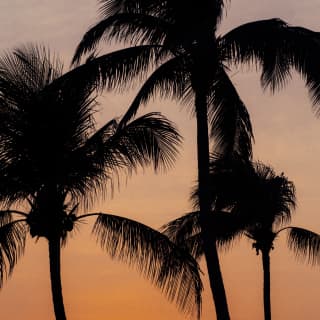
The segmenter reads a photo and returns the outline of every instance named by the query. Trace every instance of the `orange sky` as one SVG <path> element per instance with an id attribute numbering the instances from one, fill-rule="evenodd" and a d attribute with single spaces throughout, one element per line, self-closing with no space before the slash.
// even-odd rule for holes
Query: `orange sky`
<path id="1" fill-rule="evenodd" d="M 320 123 L 312 112 L 307 93 L 298 77 L 280 94 L 275 95 L 263 94 L 259 86 L 257 74 L 244 69 L 231 71 L 232 78 L 251 114 L 256 139 L 255 158 L 273 166 L 279 173 L 283 171 L 296 184 L 298 205 L 293 223 L 320 233 L 319 201 Z M 127 319 L 142 320 L 184 319 L 174 305 L 168 303 L 165 298 L 135 271 L 106 257 L 90 235 L 90 226 L 89 222 L 70 240 L 67 248 L 63 250 L 62 265 L 63 288 L 68 320 L 100 320 L 104 319 L 123 320 Z M 194 122 L 187 110 L 168 101 L 155 101 L 144 110 L 149 111 L 160 110 L 176 123 L 185 138 L 183 149 L 174 169 L 164 175 L 155 175 L 149 170 L 132 177 L 113 198 L 96 204 L 96 209 L 117 212 L 155 227 L 159 227 L 170 219 L 190 210 L 190 205 L 187 200 L 191 185 L 196 177 L 195 131 Z M 95 20 L 97 7 L 96 0 L 63 1 L 35 0 L 3 0 L 0 4 L 0 49 L 5 50 L 27 42 L 40 42 L 48 45 L 63 56 L 67 67 L 74 49 L 82 34 Z M 33 320 L 54 319 L 49 286 L 48 259 L 47 247 L 44 240 L 29 240 L 25 255 L 18 264 L 11 279 L 6 282 L 0 293 L 0 318 L 14 320 Z M 319 319 L 320 274 L 319 269 L 297 263 L 285 246 L 285 238 L 280 238 L 275 245 L 276 249 L 271 256 L 273 320 L 315 320 Z M 222 254 L 222 267 L 233 320 L 251 320 L 262 319 L 262 285 L 261 262 L 247 241 L 243 241 L 229 252 Z M 320 0 L 309 0 L 307 4 L 299 0 L 233 0 L 221 30 L 226 30 L 243 22 L 265 18 L 280 17 L 295 25 L 301 25 L 319 31 Z M 98 121 L 122 114 L 134 93 L 123 96 L 106 94 L 101 101 L 101 110 Z M 203 320 L 215 320 L 209 290 L 204 291 Z"/>

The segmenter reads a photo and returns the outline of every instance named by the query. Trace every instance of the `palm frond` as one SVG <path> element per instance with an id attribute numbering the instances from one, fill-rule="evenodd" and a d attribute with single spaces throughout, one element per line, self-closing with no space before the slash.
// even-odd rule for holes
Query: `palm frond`
<path id="1" fill-rule="evenodd" d="M 21 255 L 23 254 L 25 246 L 26 234 L 27 229 L 24 221 L 18 220 L 20 221 L 14 221 L 0 227 L 0 287 L 2 287 L 4 279 L 12 274 L 13 269 Z"/>
<path id="2" fill-rule="evenodd" d="M 286 22 L 279 19 L 269 19 L 247 23 L 232 30 L 222 38 L 222 50 L 225 50 L 227 61 L 239 63 L 255 63 L 262 66 L 262 73 L 261 80 L 264 86 L 270 85 L 273 90 L 284 85 L 290 76 L 291 58 L 288 54 L 286 46 L 288 45 L 287 31 L 289 27 Z"/>
<path id="3" fill-rule="evenodd" d="M 139 14 L 121 13 L 102 20 L 87 31 L 78 45 L 71 63 L 76 66 L 80 61 L 81 57 L 90 52 L 93 52 L 96 48 L 101 40 L 110 41 L 114 40 L 118 42 L 123 42 L 135 45 L 146 43 L 160 45 L 163 41 L 167 24 L 162 20 L 152 16 L 143 14 Z"/>
<path id="4" fill-rule="evenodd" d="M 214 10 L 210 14 L 215 20 L 215 25 L 214 23 L 215 29 L 216 29 L 219 24 L 220 24 L 224 13 L 226 8 L 226 4 L 230 1 L 228 0 L 217 0 L 213 2 Z M 210 2 L 212 2 L 211 0 Z"/>
<path id="5" fill-rule="evenodd" d="M 142 13 L 155 14 L 161 12 L 161 8 L 165 9 L 167 1 L 155 0 L 100 0 L 101 5 L 100 8 L 100 13 L 102 17 L 107 17 L 115 15 L 121 13 Z"/>
<path id="6" fill-rule="evenodd" d="M 12 213 L 8 210 L 1 210 L 0 213 L 0 227 L 1 227 L 12 222 Z"/>
<path id="7" fill-rule="evenodd" d="M 285 85 L 287 81 L 291 76 L 291 69 L 293 68 L 299 72 L 305 79 L 314 103 L 318 103 L 320 99 L 320 81 L 318 72 L 316 72 L 320 67 L 318 56 L 320 52 L 320 38 L 319 33 L 303 28 L 290 26 L 285 22 L 279 19 L 270 19 L 245 24 L 232 30 L 223 37 L 221 43 L 222 50 L 225 54 L 225 58 L 231 62 L 242 63 L 255 63 L 262 67 L 262 73 L 261 80 L 264 87 L 269 87 L 274 90 Z"/>
<path id="8" fill-rule="evenodd" d="M 1 105 L 8 106 L 12 109 L 26 107 L 26 102 L 34 93 L 38 92 L 53 81 L 57 77 L 61 76 L 63 66 L 58 57 L 51 55 L 49 50 L 42 46 L 37 46 L 30 44 L 15 49 L 1 57 L 0 62 L 0 101 Z"/>
<path id="9" fill-rule="evenodd" d="M 19 69 L 19 73 L 29 79 L 28 87 L 34 87 L 36 91 L 40 89 L 38 88 L 43 88 L 48 85 L 54 80 L 62 75 L 63 68 L 63 64 L 59 57 L 55 54 L 52 54 L 49 49 L 44 46 L 31 44 L 29 44 L 15 49 L 13 53 L 18 59 L 20 62 Z M 22 68 L 26 72 L 20 72 Z"/>
<path id="10" fill-rule="evenodd" d="M 293 251 L 298 259 L 304 260 L 312 264 L 320 264 L 320 235 L 311 231 L 302 228 L 294 227 L 288 227 L 287 238 L 288 243 L 288 247 Z"/>
<path id="11" fill-rule="evenodd" d="M 85 144 L 73 152 L 69 161 L 69 166 L 66 170 L 68 174 L 63 184 L 66 189 L 70 191 L 74 198 L 78 200 L 85 198 L 90 200 L 89 193 L 92 193 L 93 199 L 98 194 L 98 190 L 105 193 L 108 180 L 112 185 L 114 178 L 118 178 L 121 173 L 130 173 L 138 168 L 153 165 L 155 170 L 167 169 L 173 165 L 181 141 L 181 137 L 172 123 L 159 113 L 150 113 L 132 121 L 123 127 L 119 127 L 115 120 L 111 121 L 86 140 Z"/>
<path id="12" fill-rule="evenodd" d="M 155 70 L 148 78 L 140 89 L 138 93 L 129 107 L 126 113 L 123 117 L 120 123 L 120 127 L 129 121 L 136 113 L 141 104 L 146 104 L 148 101 L 156 96 L 173 98 L 178 100 L 181 99 L 186 103 L 189 101 L 184 101 L 184 98 L 189 96 L 190 87 L 189 86 L 189 81 L 185 71 L 184 61 L 183 57 L 175 57 L 164 63 Z"/>
<path id="13" fill-rule="evenodd" d="M 20 164 L 17 166 L 10 166 L 10 168 L 4 168 L 0 169 L 0 200 L 3 205 L 9 208 L 13 203 L 17 202 L 22 201 L 34 190 L 34 185 L 30 185 L 25 182 L 32 181 L 32 175 L 30 172 L 26 172 L 25 167 Z M 7 176 L 3 177 L 3 172 L 6 172 Z M 23 175 L 19 175 L 20 172 Z"/>
<path id="14" fill-rule="evenodd" d="M 89 60 L 85 63 L 71 70 L 55 81 L 59 87 L 70 88 L 77 88 L 85 85 L 89 88 L 102 89 L 116 89 L 122 92 L 134 86 L 133 79 L 136 82 L 143 80 L 151 70 L 167 58 L 168 52 L 164 50 L 158 45 L 140 45 L 115 51 Z"/>
<path id="15" fill-rule="evenodd" d="M 250 159 L 252 155 L 252 147 L 253 133 L 249 114 L 244 104 L 240 98 L 234 86 L 226 73 L 222 67 L 220 67 L 217 72 L 211 88 L 208 100 L 209 106 L 209 120 L 211 124 L 211 135 L 214 139 L 217 152 L 224 156 L 236 153 L 247 159 Z"/>
<path id="16" fill-rule="evenodd" d="M 168 22 L 163 19 L 150 15 L 141 13 L 139 14 L 121 13 L 123 14 L 118 14 L 112 17 L 115 20 L 113 24 L 113 28 L 107 36 L 108 39 L 114 40 L 120 43 L 124 42 L 131 45 L 146 44 L 153 44 L 162 45 L 166 36 L 169 26 Z"/>
<path id="17" fill-rule="evenodd" d="M 268 224 L 271 222 L 275 226 L 290 222 L 292 213 L 295 208 L 296 203 L 295 188 L 293 183 L 282 173 L 278 176 L 272 168 L 257 161 L 254 166 L 256 177 L 254 184 L 256 187 L 254 195 L 256 205 L 258 210 L 259 202 L 262 210 L 260 210 L 260 218 Z"/>
<path id="18" fill-rule="evenodd" d="M 320 77 L 317 71 L 320 67 L 320 63 L 318 58 L 320 53 L 320 33 L 309 30 L 304 28 L 298 27 L 291 27 L 292 37 L 293 38 L 292 42 L 295 42 L 294 47 L 292 50 L 293 59 L 293 63 L 296 70 L 301 74 L 303 79 L 306 81 L 306 85 L 309 90 L 309 94 L 311 98 L 313 103 L 313 107 L 318 117 L 320 113 L 319 107 L 320 99 Z"/>
<path id="19" fill-rule="evenodd" d="M 168 237 L 172 242 L 182 244 L 185 240 L 193 235 L 198 233 L 201 231 L 199 221 L 199 215 L 200 215 L 199 211 L 196 211 L 185 214 L 182 216 L 169 222 L 161 227 L 160 231 Z"/>
<path id="20" fill-rule="evenodd" d="M 195 234 L 187 238 L 183 244 L 178 244 L 178 246 L 180 246 L 184 248 L 185 248 L 198 262 L 202 256 L 203 258 L 204 252 L 203 237 L 201 233 L 197 233 L 199 234 Z"/>
<path id="21" fill-rule="evenodd" d="M 130 122 L 124 127 L 119 127 L 119 128 L 114 137 L 110 138 L 107 144 L 111 146 L 116 140 L 118 145 L 113 148 L 114 153 L 121 152 L 126 162 L 130 164 L 134 167 L 137 165 L 145 166 L 153 162 L 155 170 L 160 169 L 165 169 L 171 166 L 173 163 L 177 153 L 177 147 L 181 142 L 181 137 L 177 131 L 173 123 L 159 113 L 153 112 L 140 117 Z"/>
<path id="22" fill-rule="evenodd" d="M 199 259 L 203 254 L 203 238 L 199 221 L 200 213 L 198 212 L 193 212 L 187 214 L 168 223 L 161 228 L 161 231 L 173 242 L 189 251 L 195 259 Z M 219 249 L 224 250 L 228 250 L 236 240 L 237 240 L 243 235 L 246 228 L 252 221 L 238 215 L 228 212 L 212 212 L 210 216 L 210 230 L 212 237 L 212 242 L 216 242 Z"/>
<path id="23" fill-rule="evenodd" d="M 138 270 L 164 292 L 170 301 L 175 301 L 180 309 L 188 313 L 197 312 L 198 316 L 200 315 L 202 283 L 201 283 L 198 266 L 195 260 L 184 250 L 176 246 L 164 235 L 144 225 L 132 220 L 113 215 L 105 214 L 100 214 L 93 228 L 93 232 L 101 246 L 111 257 L 130 264 L 131 265 L 136 265 Z"/>
<path id="24" fill-rule="evenodd" d="M 108 18 L 101 21 L 88 30 L 84 35 L 79 44 L 78 44 L 73 57 L 72 60 L 71 65 L 78 65 L 82 56 L 95 49 L 97 47 L 98 43 L 102 38 L 106 32 L 107 29 L 113 25 L 114 19 L 112 18 Z"/>

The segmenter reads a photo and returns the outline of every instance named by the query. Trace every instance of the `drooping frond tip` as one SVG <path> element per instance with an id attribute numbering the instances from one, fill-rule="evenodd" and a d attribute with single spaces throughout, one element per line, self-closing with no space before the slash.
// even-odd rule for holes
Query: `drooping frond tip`
<path id="1" fill-rule="evenodd" d="M 119 141 L 120 147 L 126 149 L 124 155 L 134 168 L 139 165 L 144 166 L 152 163 L 156 171 L 160 169 L 166 170 L 172 166 L 178 152 L 177 146 L 179 146 L 182 139 L 173 123 L 159 113 L 153 112 L 140 117 L 134 120 L 123 127 L 120 127 L 116 135 L 120 137 Z"/>
<path id="2" fill-rule="evenodd" d="M 80 63 L 81 57 L 87 53 L 94 51 L 97 45 L 98 41 L 100 41 L 107 26 L 105 21 L 104 21 L 97 24 L 96 25 L 86 32 L 81 41 L 78 45 L 72 59 L 71 65 L 77 66 Z"/>
<path id="3" fill-rule="evenodd" d="M 4 279 L 11 275 L 13 269 L 16 264 L 19 257 L 23 254 L 25 246 L 26 234 L 26 228 L 23 221 L 14 221 L 0 227 L 0 288 L 2 287 Z"/>
<path id="4" fill-rule="evenodd" d="M 196 261 L 191 257 L 189 253 L 173 244 L 166 236 L 155 230 L 142 224 L 132 220 L 117 216 L 108 214 L 99 214 L 93 229 L 93 232 L 101 246 L 111 257 L 127 263 L 132 266 L 134 265 L 143 275 L 159 288 L 167 297 L 171 301 L 175 301 L 180 310 L 188 314 L 192 314 L 197 313 L 198 318 L 200 318 L 202 285 L 199 272 L 199 267 Z"/>
<path id="5" fill-rule="evenodd" d="M 216 74 L 218 81 L 213 81 L 212 84 L 209 100 L 209 118 L 211 125 L 211 135 L 214 139 L 215 143 L 215 147 L 218 152 L 225 156 L 236 153 L 242 156 L 242 158 L 251 159 L 252 155 L 252 143 L 254 140 L 253 132 L 249 114 L 236 89 L 229 77 L 223 68 L 219 68 Z"/>
<path id="6" fill-rule="evenodd" d="M 320 235 L 318 234 L 302 228 L 290 227 L 288 231 L 288 237 L 287 239 L 289 248 L 294 252 L 297 258 L 305 261 L 308 263 L 315 265 L 315 264 L 320 265 Z"/>

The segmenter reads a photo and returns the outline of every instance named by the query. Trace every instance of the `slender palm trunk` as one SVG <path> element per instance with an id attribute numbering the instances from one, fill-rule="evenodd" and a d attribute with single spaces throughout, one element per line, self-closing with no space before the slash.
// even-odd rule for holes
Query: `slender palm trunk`
<path id="1" fill-rule="evenodd" d="M 209 182 L 209 147 L 208 128 L 207 109 L 206 94 L 196 93 L 196 107 L 197 131 L 198 165 L 199 200 L 200 212 L 200 223 L 203 236 L 204 246 L 204 251 L 209 277 L 210 284 L 215 305 L 216 310 L 217 320 L 230 320 L 227 302 L 218 256 L 216 245 L 214 238 L 208 227 L 209 225 L 210 205 Z"/>
<path id="2" fill-rule="evenodd" d="M 270 290 L 270 259 L 269 250 L 262 250 L 263 273 L 264 282 L 263 285 L 263 289 L 264 309 L 264 319 L 267 320 L 271 320 L 271 311 Z"/>
<path id="3" fill-rule="evenodd" d="M 62 292 L 61 280 L 60 263 L 60 241 L 59 237 L 53 237 L 49 239 L 49 254 L 50 270 L 51 288 L 53 301 L 54 309 L 56 320 L 66 320 L 66 317 L 64 307 Z"/>

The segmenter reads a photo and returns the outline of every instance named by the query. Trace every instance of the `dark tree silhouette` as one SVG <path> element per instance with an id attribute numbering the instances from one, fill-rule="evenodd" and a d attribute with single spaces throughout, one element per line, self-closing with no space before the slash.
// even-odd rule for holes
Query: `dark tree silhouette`
<path id="1" fill-rule="evenodd" d="M 288 247 L 294 251 L 297 257 L 305 258 L 309 262 L 313 264 L 320 264 L 320 235 L 308 230 L 302 228 L 290 226 L 284 226 L 290 221 L 291 211 L 295 205 L 295 195 L 293 183 L 286 178 L 283 174 L 278 175 L 269 167 L 260 164 L 256 166 L 256 174 L 262 182 L 257 186 L 260 197 L 254 202 L 259 219 L 254 225 L 248 228 L 245 234 L 254 241 L 253 246 L 257 253 L 261 252 L 263 269 L 263 280 L 264 316 L 265 320 L 271 320 L 270 278 L 270 252 L 274 247 L 274 241 L 281 232 L 287 231 L 287 235 Z"/>
<path id="2" fill-rule="evenodd" d="M 248 113 L 236 90 L 228 76 L 226 65 L 230 63 L 255 63 L 262 67 L 262 84 L 273 89 L 283 85 L 290 76 L 291 68 L 295 68 L 306 78 L 306 82 L 316 103 L 320 97 L 319 74 L 316 70 L 320 69 L 318 57 L 320 50 L 318 34 L 303 28 L 291 27 L 279 19 L 264 20 L 243 25 L 222 36 L 217 36 L 217 30 L 224 11 L 224 1 L 209 0 L 201 2 L 190 0 L 159 1 L 139 0 L 101 0 L 101 20 L 85 34 L 76 51 L 73 62 L 77 63 L 83 54 L 94 51 L 101 39 L 115 39 L 134 45 L 131 49 L 144 48 L 152 51 L 142 68 L 141 74 L 146 74 L 150 69 L 146 68 L 148 61 L 150 67 L 155 68 L 140 90 L 128 111 L 126 121 L 137 112 L 138 107 L 157 94 L 178 99 L 188 103 L 193 102 L 197 125 L 197 138 L 199 201 L 204 241 L 205 254 L 218 320 L 226 320 L 230 318 L 217 252 L 215 245 L 210 244 L 210 232 L 207 227 L 210 218 L 209 173 L 209 134 L 208 121 L 210 124 L 210 134 L 214 138 L 217 152 L 228 154 L 235 152 L 246 158 L 251 158 L 251 142 L 253 135 Z M 117 78 L 125 81 L 120 71 Z"/>
<path id="3" fill-rule="evenodd" d="M 172 123 L 158 113 L 150 113 L 120 125 L 117 120 L 111 120 L 99 129 L 95 129 L 94 114 L 96 110 L 95 94 L 97 87 L 96 81 L 90 81 L 90 75 L 84 66 L 63 75 L 61 62 L 44 48 L 30 45 L 13 51 L 0 58 L 0 199 L 3 209 L 0 213 L 0 286 L 2 286 L 4 278 L 12 273 L 14 267 L 24 250 L 27 234 L 38 238 L 43 237 L 48 241 L 49 251 L 51 285 L 55 315 L 58 320 L 66 319 L 63 301 L 60 272 L 60 248 L 65 244 L 69 234 L 78 222 L 92 216 L 96 216 L 93 233 L 102 247 L 111 257 L 136 265 L 139 270 L 166 294 L 169 299 L 176 302 L 181 309 L 187 312 L 198 311 L 201 304 L 201 283 L 196 262 L 186 251 L 177 247 L 162 234 L 138 222 L 112 214 L 102 213 L 79 213 L 80 208 L 88 208 L 97 195 L 105 193 L 115 179 L 119 179 L 121 174 L 133 173 L 137 168 L 152 165 L 155 170 L 165 169 L 173 164 L 181 138 Z M 85 72 L 87 76 L 87 81 L 82 81 Z"/>
<path id="4" fill-rule="evenodd" d="M 286 178 L 284 174 L 276 175 L 272 168 L 259 163 L 242 162 L 238 160 L 223 164 L 222 159 L 211 163 L 212 167 L 211 176 L 212 207 L 211 222 L 210 226 L 213 230 L 212 242 L 216 242 L 219 247 L 229 248 L 231 243 L 241 236 L 246 236 L 254 241 L 253 246 L 257 253 L 262 252 L 264 314 L 265 320 L 271 320 L 270 279 L 270 252 L 273 248 L 274 239 L 282 232 L 287 231 L 288 247 L 293 250 L 297 257 L 305 259 L 312 264 L 320 264 L 320 235 L 305 229 L 286 225 L 290 222 L 292 210 L 295 206 L 295 191 L 293 183 Z M 174 242 L 190 251 L 195 258 L 199 259 L 204 253 L 200 224 L 200 215 L 198 211 L 186 215 L 170 222 L 163 227 L 163 231 Z M 195 201 L 195 205 L 198 206 L 198 193 L 196 189 L 192 197 Z"/>

